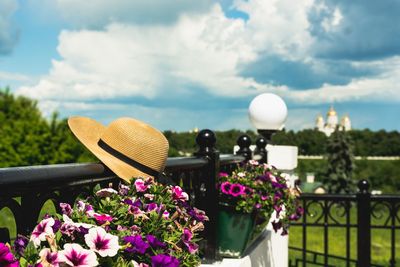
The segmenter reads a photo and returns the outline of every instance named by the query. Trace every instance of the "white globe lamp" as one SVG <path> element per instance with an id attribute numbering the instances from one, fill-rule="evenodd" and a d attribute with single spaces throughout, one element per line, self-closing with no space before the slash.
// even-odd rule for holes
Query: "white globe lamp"
<path id="1" fill-rule="evenodd" d="M 284 123 L 287 117 L 287 107 L 285 103 L 282 98 L 277 95 L 270 93 L 264 93 L 255 97 L 251 102 L 249 108 L 249 116 L 251 123 L 255 126 L 258 131 L 263 130 L 271 130 L 276 131 L 280 130 L 284 127 Z"/>
<path id="2" fill-rule="evenodd" d="M 264 93 L 255 97 L 251 102 L 249 106 L 249 118 L 251 122 L 257 130 L 264 138 L 258 138 L 256 142 L 257 147 L 255 153 L 261 156 L 261 162 L 267 162 L 267 153 L 266 146 L 271 140 L 274 133 L 278 131 L 283 129 L 285 121 L 287 117 L 287 107 L 285 103 L 282 98 L 277 95 L 270 93 Z"/>

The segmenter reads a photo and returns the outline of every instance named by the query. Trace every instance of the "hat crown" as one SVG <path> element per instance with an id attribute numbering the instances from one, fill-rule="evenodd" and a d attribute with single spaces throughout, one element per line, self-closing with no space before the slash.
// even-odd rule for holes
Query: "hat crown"
<path id="1" fill-rule="evenodd" d="M 168 154 L 169 145 L 167 140 L 161 132 L 154 128 L 140 121 L 130 118 L 120 118 L 109 124 L 102 134 L 100 139 L 115 150 L 129 158 L 158 172 L 163 171 Z"/>

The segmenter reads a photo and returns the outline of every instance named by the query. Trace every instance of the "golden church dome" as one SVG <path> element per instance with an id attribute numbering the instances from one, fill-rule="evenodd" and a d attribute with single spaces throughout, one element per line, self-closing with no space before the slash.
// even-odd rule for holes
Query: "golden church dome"
<path id="1" fill-rule="evenodd" d="M 327 113 L 327 116 L 336 116 L 337 114 L 332 105 Z"/>

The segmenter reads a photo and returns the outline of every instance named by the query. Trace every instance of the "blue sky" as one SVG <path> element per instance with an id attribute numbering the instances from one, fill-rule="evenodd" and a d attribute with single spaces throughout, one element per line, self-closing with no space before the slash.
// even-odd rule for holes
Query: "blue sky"
<path id="1" fill-rule="evenodd" d="M 400 23 L 400 2 L 396 0 L 379 1 L 373 0 L 222 0 L 218 1 L 154 0 L 139 1 L 125 0 L 87 0 L 0 0 L 0 87 L 10 86 L 13 92 L 37 99 L 44 115 L 58 109 L 62 117 L 74 115 L 88 116 L 105 123 L 122 116 L 134 117 L 145 121 L 163 130 L 168 129 L 183 131 L 196 127 L 222 130 L 234 128 L 252 129 L 247 116 L 247 109 L 251 100 L 260 93 L 270 92 L 280 95 L 288 106 L 287 128 L 296 130 L 313 127 L 317 114 L 325 115 L 332 103 L 340 117 L 346 114 L 350 116 L 354 128 L 400 130 Z"/>

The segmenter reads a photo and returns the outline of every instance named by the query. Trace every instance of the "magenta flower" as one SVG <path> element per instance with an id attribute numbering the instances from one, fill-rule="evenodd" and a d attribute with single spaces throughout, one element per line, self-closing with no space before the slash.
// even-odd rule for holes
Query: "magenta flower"
<path id="1" fill-rule="evenodd" d="M 268 197 L 270 196 L 265 195 L 261 195 L 261 200 L 264 201 L 270 198 Z"/>
<path id="2" fill-rule="evenodd" d="M 171 188 L 172 192 L 172 196 L 174 200 L 181 201 L 183 202 L 188 200 L 189 198 L 187 193 L 183 191 L 181 187 L 177 186 L 172 186 Z"/>
<path id="3" fill-rule="evenodd" d="M 188 243 L 184 243 L 188 249 L 189 253 L 191 254 L 195 254 L 198 250 L 199 246 L 197 244 L 190 242 Z"/>
<path id="4" fill-rule="evenodd" d="M 77 208 L 79 212 L 85 212 L 89 217 L 93 217 L 94 211 L 92 206 L 88 204 L 84 203 L 84 202 L 79 200 L 77 203 Z"/>
<path id="5" fill-rule="evenodd" d="M 106 232 L 103 228 L 99 227 L 95 227 L 97 228 L 90 228 L 88 234 L 85 235 L 85 242 L 88 247 L 92 250 L 96 252 L 102 257 L 108 257 L 106 256 L 112 257 L 116 255 L 119 249 L 118 241 L 118 237 L 110 234 Z"/>
<path id="6" fill-rule="evenodd" d="M 243 185 L 239 184 L 232 184 L 229 192 L 232 196 L 237 197 L 245 193 L 244 192 L 245 187 Z"/>
<path id="7" fill-rule="evenodd" d="M 112 188 L 103 188 L 96 192 L 96 195 L 100 197 L 109 197 L 114 194 L 118 194 L 118 192 Z"/>
<path id="8" fill-rule="evenodd" d="M 259 165 L 259 162 L 256 160 L 249 160 L 248 162 L 250 165 L 257 166 Z"/>
<path id="9" fill-rule="evenodd" d="M 149 187 L 149 185 L 146 185 L 144 181 L 141 179 L 136 179 L 134 183 L 137 192 L 145 192 Z"/>
<path id="10" fill-rule="evenodd" d="M 178 267 L 179 265 L 179 260 L 173 256 L 172 256 L 165 254 L 159 254 L 155 256 L 153 256 L 151 257 L 152 265 L 152 267 Z"/>
<path id="11" fill-rule="evenodd" d="M 34 245 L 37 247 L 39 246 L 41 242 L 46 240 L 46 236 L 53 236 L 54 234 L 52 226 L 54 225 L 55 221 L 53 218 L 49 218 L 42 220 L 34 229 L 31 235 L 30 241 L 33 241 Z"/>
<path id="12" fill-rule="evenodd" d="M 144 254 L 146 251 L 150 246 L 144 241 L 140 235 L 135 235 L 137 236 L 125 236 L 123 239 L 126 244 L 130 244 L 129 245 L 125 250 L 126 252 L 131 253 L 135 253 Z"/>
<path id="13" fill-rule="evenodd" d="M 256 209 L 259 209 L 263 206 L 259 203 L 256 203 L 255 206 Z"/>
<path id="14" fill-rule="evenodd" d="M 61 260 L 70 266 L 83 267 L 93 267 L 98 265 L 100 263 L 98 263 L 96 255 L 94 251 L 88 250 L 83 248 L 78 244 L 75 243 L 71 244 L 69 243 L 64 245 L 64 250 L 60 252 L 60 254 Z"/>
<path id="15" fill-rule="evenodd" d="M 162 217 L 165 219 L 168 219 L 170 215 L 171 214 L 167 211 L 165 211 L 162 213 Z"/>
<path id="16" fill-rule="evenodd" d="M 184 228 L 184 230 L 181 238 L 183 242 L 188 249 L 189 253 L 193 254 L 197 252 L 198 248 L 198 245 L 194 243 L 191 242 L 192 238 L 193 238 L 193 234 L 188 228 Z"/>
<path id="17" fill-rule="evenodd" d="M 39 255 L 41 259 L 40 258 L 40 263 L 45 266 L 59 267 L 59 263 L 61 263 L 63 262 L 62 258 L 58 252 L 50 252 L 52 251 L 48 248 L 45 248 L 40 251 Z"/>
<path id="18" fill-rule="evenodd" d="M 229 176 L 228 173 L 222 172 L 220 172 L 219 175 L 219 177 L 228 177 Z"/>
<path id="19" fill-rule="evenodd" d="M 231 184 L 228 182 L 224 182 L 222 183 L 220 188 L 221 188 L 222 193 L 230 195 L 228 194 L 230 194 Z"/>
<path id="20" fill-rule="evenodd" d="M 113 219 L 113 217 L 107 214 L 102 214 L 94 213 L 93 216 L 98 224 L 101 225 L 106 224 L 104 223 L 111 222 Z"/>
<path id="21" fill-rule="evenodd" d="M 18 262 L 13 255 L 10 250 L 4 243 L 0 243 L 0 266 L 5 267 L 19 267 L 19 263 Z"/>

